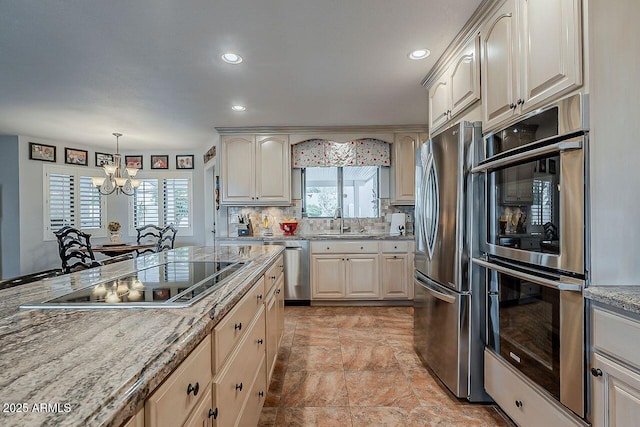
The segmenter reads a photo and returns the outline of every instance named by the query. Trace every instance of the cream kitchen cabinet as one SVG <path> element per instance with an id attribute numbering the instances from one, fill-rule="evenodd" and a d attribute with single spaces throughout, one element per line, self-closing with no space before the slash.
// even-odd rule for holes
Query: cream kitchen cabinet
<path id="1" fill-rule="evenodd" d="M 395 134 L 395 139 L 392 145 L 391 180 L 391 204 L 396 205 L 413 205 L 415 202 L 415 152 L 420 142 L 418 133 L 409 133 L 405 134 Z"/>
<path id="2" fill-rule="evenodd" d="M 591 311 L 591 336 L 593 348 L 590 367 L 592 411 L 592 423 L 594 427 L 612 426 L 636 426 L 640 417 L 640 355 L 637 350 L 637 344 L 640 340 L 640 322 L 638 318 L 632 318 L 609 310 L 604 307 L 592 306 Z"/>
<path id="3" fill-rule="evenodd" d="M 281 255 L 274 265 L 265 273 L 266 295 L 264 302 L 265 306 L 266 325 L 266 382 L 269 384 L 275 365 L 277 357 L 277 350 L 281 342 L 284 330 L 284 259 Z"/>
<path id="4" fill-rule="evenodd" d="M 582 85 L 581 0 L 506 0 L 484 24 L 481 34 L 481 49 L 483 131 L 489 130 L 517 115 L 530 111 Z"/>
<path id="5" fill-rule="evenodd" d="M 380 271 L 382 298 L 396 300 L 413 298 L 412 274 L 413 272 L 413 242 L 407 241 L 386 241 L 381 243 L 381 269 Z"/>
<path id="6" fill-rule="evenodd" d="M 479 46 L 479 37 L 472 37 L 454 58 L 451 63 L 429 88 L 429 127 L 431 135 L 455 116 L 480 99 L 481 94 L 480 87 Z"/>
<path id="7" fill-rule="evenodd" d="M 291 169 L 289 135 L 241 135 L 226 135 L 222 137 L 221 146 L 221 177 L 222 183 L 221 205 L 289 205 L 291 201 Z"/>

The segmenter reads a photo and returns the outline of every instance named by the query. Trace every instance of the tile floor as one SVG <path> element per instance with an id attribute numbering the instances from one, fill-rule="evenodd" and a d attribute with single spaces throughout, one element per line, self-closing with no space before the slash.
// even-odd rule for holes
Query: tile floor
<path id="1" fill-rule="evenodd" d="M 285 307 L 285 332 L 275 369 L 260 420 L 259 426 L 456 426 L 513 426 L 495 406 L 469 404 L 454 398 L 423 366 L 412 348 L 413 319 L 411 307 Z"/>

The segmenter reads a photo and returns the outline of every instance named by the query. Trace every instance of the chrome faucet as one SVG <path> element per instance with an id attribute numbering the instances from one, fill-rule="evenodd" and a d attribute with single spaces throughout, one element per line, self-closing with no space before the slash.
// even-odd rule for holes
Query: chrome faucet
<path id="1" fill-rule="evenodd" d="M 342 210 L 339 206 L 334 213 L 334 220 L 340 219 L 339 228 L 340 234 L 344 233 L 346 231 L 350 231 L 350 227 L 344 225 L 344 219 L 342 214 Z"/>

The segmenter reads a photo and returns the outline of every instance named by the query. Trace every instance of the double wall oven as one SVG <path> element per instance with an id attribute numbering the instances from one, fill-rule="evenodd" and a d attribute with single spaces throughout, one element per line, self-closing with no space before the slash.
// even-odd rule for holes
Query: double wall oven
<path id="1" fill-rule="evenodd" d="M 475 264 L 485 268 L 487 288 L 487 322 L 486 345 L 491 353 L 512 367 L 523 377 L 550 398 L 556 400 L 581 418 L 585 416 L 584 369 L 584 314 L 582 293 L 587 273 L 586 200 L 588 128 L 584 95 L 574 95 L 535 112 L 513 125 L 484 136 L 484 158 L 473 171 L 485 174 L 486 190 L 486 256 L 474 259 Z"/>

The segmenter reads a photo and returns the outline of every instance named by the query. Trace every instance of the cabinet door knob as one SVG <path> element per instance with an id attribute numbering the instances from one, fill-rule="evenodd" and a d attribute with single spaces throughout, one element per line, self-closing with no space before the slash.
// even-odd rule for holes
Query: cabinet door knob
<path id="1" fill-rule="evenodd" d="M 270 277 L 272 278 L 270 279 L 275 280 L 276 278 L 276 276 L 274 275 Z"/>
<path id="2" fill-rule="evenodd" d="M 218 408 L 217 408 L 214 410 L 210 409 L 208 413 L 208 417 L 210 418 L 217 419 L 218 413 Z"/>
<path id="3" fill-rule="evenodd" d="M 197 396 L 199 389 L 199 384 L 200 383 L 196 382 L 194 387 L 190 382 L 187 388 L 187 393 L 188 395 L 192 393 L 193 393 L 194 396 Z"/>
<path id="4" fill-rule="evenodd" d="M 243 387 L 243 383 L 241 382 L 240 384 L 236 384 L 235 387 L 236 390 L 242 391 Z"/>
<path id="5" fill-rule="evenodd" d="M 524 104 L 524 100 L 522 99 L 518 99 L 517 104 L 520 105 Z"/>
<path id="6" fill-rule="evenodd" d="M 261 391 L 259 393 L 258 391 L 258 396 L 260 397 L 264 397 L 264 393 L 265 392 Z"/>
<path id="7" fill-rule="evenodd" d="M 263 344 L 264 340 L 263 342 L 263 339 L 258 339 L 257 342 L 259 344 Z"/>
<path id="8" fill-rule="evenodd" d="M 258 301 L 263 299 L 263 295 L 262 294 L 258 294 L 257 297 L 257 299 Z"/>
<path id="9" fill-rule="evenodd" d="M 448 113 L 446 110 L 442 115 L 442 117 L 446 117 Z"/>
<path id="10" fill-rule="evenodd" d="M 234 325 L 234 330 L 241 330 L 242 328 L 242 323 L 240 322 L 235 324 Z"/>
<path id="11" fill-rule="evenodd" d="M 510 109 L 515 109 L 517 105 L 513 103 L 512 102 L 509 106 Z"/>
<path id="12" fill-rule="evenodd" d="M 520 400 L 516 400 L 515 403 L 516 407 L 520 408 L 523 407 L 523 402 Z"/>
<path id="13" fill-rule="evenodd" d="M 598 377 L 603 375 L 603 373 L 601 369 L 595 368 L 591 368 L 591 373 L 594 377 Z"/>

